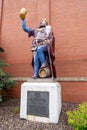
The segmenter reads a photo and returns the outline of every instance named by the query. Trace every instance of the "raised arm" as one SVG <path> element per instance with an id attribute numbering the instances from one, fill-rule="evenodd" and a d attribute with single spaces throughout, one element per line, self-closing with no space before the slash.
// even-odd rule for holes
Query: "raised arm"
<path id="1" fill-rule="evenodd" d="M 26 32 L 28 33 L 32 30 L 30 28 L 26 26 L 26 22 L 25 19 L 22 19 L 22 29 Z"/>
<path id="2" fill-rule="evenodd" d="M 27 27 L 26 24 L 26 20 L 25 19 L 27 12 L 26 8 L 22 8 L 19 15 L 20 15 L 20 17 L 22 21 L 22 28 L 25 32 L 30 33 L 31 29 L 32 28 Z"/>

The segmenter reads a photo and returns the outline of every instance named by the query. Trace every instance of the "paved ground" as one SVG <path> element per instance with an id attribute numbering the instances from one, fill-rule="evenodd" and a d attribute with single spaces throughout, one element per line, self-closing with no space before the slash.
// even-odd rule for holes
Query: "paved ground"
<path id="1" fill-rule="evenodd" d="M 19 116 L 19 115 L 20 114 L 15 112 L 15 108 L 19 108 L 18 107 L 20 104 L 20 100 L 16 98 L 7 98 L 3 100 L 5 101 L 4 102 L 0 104 L 0 130 L 73 130 L 73 128 L 67 124 L 67 120 L 66 111 L 71 110 L 77 107 L 78 104 L 76 103 L 63 103 L 62 108 L 62 110 L 59 122 L 58 124 L 49 124 L 32 122 L 24 120 L 21 120 Z"/>

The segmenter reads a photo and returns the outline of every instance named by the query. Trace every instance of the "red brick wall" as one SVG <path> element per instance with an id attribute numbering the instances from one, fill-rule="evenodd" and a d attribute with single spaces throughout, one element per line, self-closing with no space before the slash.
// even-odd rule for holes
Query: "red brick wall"
<path id="1" fill-rule="evenodd" d="M 56 61 L 57 67 L 56 65 L 57 71 L 58 76 L 85 76 L 87 75 L 86 71 L 87 71 L 86 63 L 87 65 L 87 44 L 86 46 L 87 38 L 87 28 L 86 30 L 87 24 L 87 5 L 87 1 L 85 0 L 79 1 L 81 0 L 59 0 L 61 1 L 54 0 L 56 1 L 52 2 L 51 13 L 51 23 L 55 34 L 56 46 L 56 52 L 55 50 L 56 57 Z"/>
<path id="2" fill-rule="evenodd" d="M 38 26 L 41 19 L 46 17 L 52 26 L 55 37 L 55 54 L 56 58 L 55 63 L 57 76 L 74 77 L 84 76 L 84 78 L 87 74 L 87 28 L 86 30 L 87 24 L 87 0 L 53 0 L 55 1 L 49 0 L 4 0 L 3 13 L 3 19 L 1 31 L 1 45 L 5 50 L 4 55 L 3 53 L 2 58 L 6 60 L 10 65 L 10 68 L 7 70 L 15 76 L 26 77 L 27 77 L 31 76 L 33 72 L 31 65 L 32 54 L 30 50 L 32 38 L 28 38 L 26 33 L 22 31 L 21 25 L 21 21 L 19 17 L 19 13 L 21 8 L 24 7 L 28 10 L 27 19 L 26 17 L 27 25 L 34 28 Z M 83 83 L 79 82 L 75 83 L 71 82 L 63 82 L 62 85 L 63 101 L 78 101 L 87 100 L 86 90 L 87 90 L 86 86 L 87 82 Z M 77 93 L 73 93 L 74 90 Z M 84 95 L 83 99 L 82 95 Z M 71 94 L 71 98 L 70 97 Z"/>
<path id="3" fill-rule="evenodd" d="M 74 83 L 70 82 L 60 82 L 62 87 L 61 86 L 62 90 L 62 98 L 63 102 L 80 102 L 87 101 L 87 83 L 85 82 L 72 82 Z M 24 82 L 18 82 L 18 84 L 9 91 L 10 96 L 13 97 L 18 97 L 19 98 L 21 94 L 20 90 L 21 88 L 21 84 Z"/>

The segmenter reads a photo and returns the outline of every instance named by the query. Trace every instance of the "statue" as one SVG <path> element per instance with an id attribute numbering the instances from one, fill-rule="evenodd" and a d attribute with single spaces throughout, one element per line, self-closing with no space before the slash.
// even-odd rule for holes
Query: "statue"
<path id="1" fill-rule="evenodd" d="M 38 78 L 38 73 L 40 69 L 44 68 L 48 68 L 49 65 L 48 64 L 46 58 L 46 52 L 48 52 L 48 54 L 51 61 L 51 57 L 50 56 L 53 55 L 52 42 L 53 44 L 53 36 L 52 29 L 50 25 L 48 25 L 48 23 L 46 19 L 46 18 L 41 20 L 39 27 L 36 29 L 31 28 L 26 26 L 26 22 L 25 18 L 27 13 L 27 10 L 24 8 L 22 8 L 20 12 L 20 17 L 22 21 L 22 27 L 25 32 L 29 34 L 28 35 L 29 37 L 33 36 L 32 47 L 31 49 L 33 56 L 32 64 L 34 69 L 34 75 L 31 77 L 35 79 Z M 51 76 L 52 74 L 52 64 L 50 61 L 51 67 Z M 50 52 L 50 55 L 49 54 Z"/>

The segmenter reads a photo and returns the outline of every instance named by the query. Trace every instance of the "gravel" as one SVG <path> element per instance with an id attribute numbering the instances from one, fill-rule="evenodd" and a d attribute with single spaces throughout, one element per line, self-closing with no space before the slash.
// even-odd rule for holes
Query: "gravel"
<path id="1" fill-rule="evenodd" d="M 67 120 L 66 111 L 71 110 L 72 110 L 78 106 L 78 103 L 69 103 L 63 102 L 62 107 L 62 111 L 60 116 L 59 123 L 57 124 L 51 124 L 43 123 L 33 122 L 21 119 L 20 120 L 19 112 L 16 112 L 18 111 L 14 109 L 19 107 L 17 106 L 20 106 L 20 99 L 16 98 L 5 98 L 3 102 L 1 103 L 0 104 L 0 130 L 74 130 L 69 124 L 68 126 Z"/>

